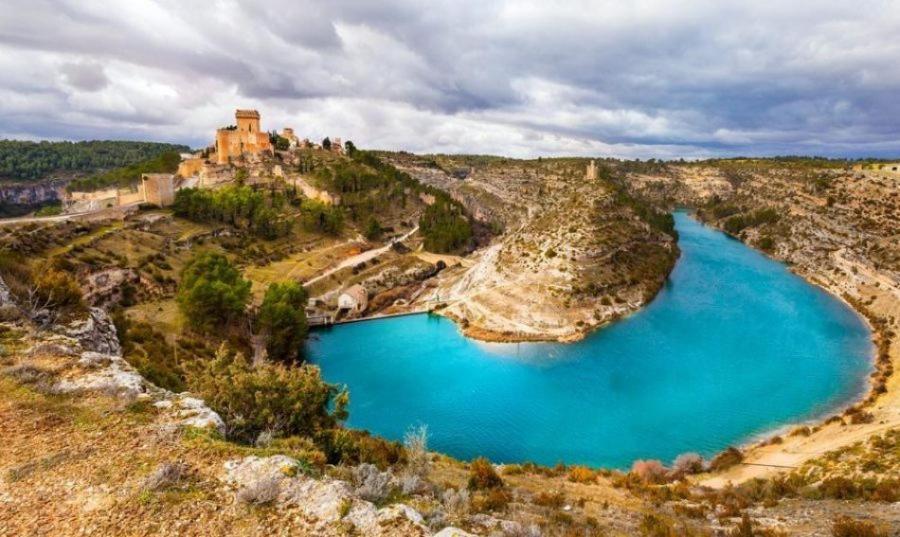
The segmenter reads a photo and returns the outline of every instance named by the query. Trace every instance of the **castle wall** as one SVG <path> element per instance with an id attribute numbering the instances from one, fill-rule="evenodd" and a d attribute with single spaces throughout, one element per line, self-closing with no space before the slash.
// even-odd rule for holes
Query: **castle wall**
<path id="1" fill-rule="evenodd" d="M 170 174 L 143 174 L 142 179 L 143 201 L 163 207 L 171 205 L 174 201 L 175 194 L 174 181 L 174 175 Z"/>

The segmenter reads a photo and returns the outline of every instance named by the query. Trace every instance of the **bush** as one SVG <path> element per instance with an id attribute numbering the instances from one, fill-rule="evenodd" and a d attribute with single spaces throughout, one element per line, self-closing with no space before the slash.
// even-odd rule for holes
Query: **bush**
<path id="1" fill-rule="evenodd" d="M 383 231 L 381 226 L 375 217 L 370 216 L 366 224 L 364 235 L 369 240 L 377 240 L 381 238 Z"/>
<path id="2" fill-rule="evenodd" d="M 485 458 L 481 457 L 476 459 L 470 464 L 468 486 L 469 490 L 482 490 L 503 487 L 503 482 L 501 478 L 496 472 L 492 464 Z"/>
<path id="3" fill-rule="evenodd" d="M 667 471 L 664 465 L 658 460 L 636 460 L 633 464 L 630 472 L 646 483 L 665 483 Z"/>
<path id="4" fill-rule="evenodd" d="M 710 470 L 714 472 L 724 470 L 740 463 L 743 461 L 743 455 L 741 451 L 736 448 L 730 446 L 725 450 L 714 457 L 710 463 Z"/>
<path id="5" fill-rule="evenodd" d="M 424 245 L 426 250 L 438 253 L 448 253 L 459 249 L 468 243 L 473 235 L 472 229 L 467 217 L 459 206 L 444 199 L 440 199 L 428 206 L 419 221 L 420 231 L 424 238 Z"/>
<path id="6" fill-rule="evenodd" d="M 405 453 L 399 443 L 386 440 L 379 437 L 375 437 L 364 431 L 336 428 L 322 432 L 316 437 L 325 452 L 328 464 L 354 464 L 368 463 L 376 465 L 379 469 L 384 469 L 402 461 Z"/>
<path id="7" fill-rule="evenodd" d="M 471 500 L 471 509 L 475 512 L 480 513 L 501 511 L 505 510 L 512 498 L 509 492 L 502 488 L 492 488 L 488 490 L 479 492 L 474 495 Z"/>
<path id="8" fill-rule="evenodd" d="M 210 252 L 197 254 L 182 270 L 177 297 L 179 308 L 188 323 L 199 330 L 209 330 L 229 324 L 242 316 L 249 298 L 251 283 L 243 279 L 237 269 L 222 255 Z"/>
<path id="9" fill-rule="evenodd" d="M 864 521 L 856 520 L 846 517 L 840 517 L 834 520 L 832 528 L 832 537 L 887 537 L 888 532 L 879 530 L 874 524 Z"/>
<path id="10" fill-rule="evenodd" d="M 678 456 L 673 463 L 672 469 L 676 474 L 687 475 L 699 473 L 703 471 L 703 459 L 698 453 L 685 453 Z"/>
<path id="11" fill-rule="evenodd" d="M 225 419 L 228 437 L 249 443 L 253 442 L 262 431 L 269 431 L 278 436 L 298 435 L 312 437 L 335 426 L 347 417 L 346 410 L 349 399 L 348 393 L 322 381 L 318 367 L 306 364 L 299 367 L 288 367 L 278 364 L 262 363 L 255 366 L 240 353 L 230 353 L 223 345 L 213 360 L 194 362 L 188 370 L 188 386 Z"/>
<path id="12" fill-rule="evenodd" d="M 270 284 L 265 294 L 259 313 L 259 327 L 266 337 L 266 348 L 269 357 L 275 360 L 291 362 L 296 360 L 302 355 L 302 347 L 307 335 L 307 322 L 305 310 L 308 300 L 308 294 L 303 286 L 295 282 L 287 282 Z"/>
<path id="13" fill-rule="evenodd" d="M 427 426 L 422 426 L 408 430 L 404 438 L 404 447 L 406 452 L 407 464 L 407 472 L 420 478 L 427 478 L 430 468 L 430 457 L 427 448 L 427 438 L 428 440 Z"/>
<path id="14" fill-rule="evenodd" d="M 53 268 L 40 272 L 35 281 L 36 292 L 42 303 L 65 314 L 83 313 L 86 309 L 81 289 L 75 279 L 66 272 Z"/>
<path id="15" fill-rule="evenodd" d="M 316 232 L 334 235 L 339 234 L 343 227 L 343 214 L 339 208 L 314 200 L 307 199 L 302 202 L 301 207 L 301 224 L 304 229 L 311 232 Z"/>
<path id="16" fill-rule="evenodd" d="M 589 468 L 582 466 L 574 466 L 569 469 L 568 480 L 570 481 L 580 483 L 592 483 L 596 481 L 596 475 L 594 471 Z"/>

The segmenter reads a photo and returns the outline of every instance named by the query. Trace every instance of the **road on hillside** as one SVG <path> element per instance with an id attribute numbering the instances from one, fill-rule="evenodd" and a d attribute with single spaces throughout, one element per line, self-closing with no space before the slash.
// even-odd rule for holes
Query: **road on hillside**
<path id="1" fill-rule="evenodd" d="M 350 257 L 346 259 L 319 275 L 307 281 L 303 284 L 305 288 L 331 275 L 342 269 L 354 266 L 361 263 L 366 262 L 389 250 L 395 243 L 402 242 L 406 240 L 418 231 L 419 227 L 417 224 L 413 229 L 402 236 L 389 242 L 383 247 L 372 249 Z"/>

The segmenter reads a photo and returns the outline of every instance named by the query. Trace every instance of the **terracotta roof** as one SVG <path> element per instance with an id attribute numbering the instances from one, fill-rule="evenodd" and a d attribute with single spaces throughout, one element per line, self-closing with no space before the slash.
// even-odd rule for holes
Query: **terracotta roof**
<path id="1" fill-rule="evenodd" d="M 235 116 L 237 118 L 246 118 L 259 119 L 260 115 L 257 110 L 247 109 L 237 109 Z"/>

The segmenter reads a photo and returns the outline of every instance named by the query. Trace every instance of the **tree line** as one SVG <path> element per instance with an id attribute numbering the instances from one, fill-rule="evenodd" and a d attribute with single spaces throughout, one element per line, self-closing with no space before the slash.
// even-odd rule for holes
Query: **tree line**
<path id="1" fill-rule="evenodd" d="M 10 140 L 0 140 L 0 178 L 23 181 L 33 181 L 43 179 L 55 172 L 91 172 L 130 165 L 156 157 L 165 152 L 179 152 L 190 151 L 187 146 L 163 143 L 120 141 L 38 142 Z"/>

